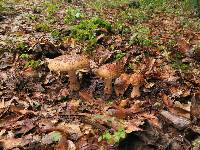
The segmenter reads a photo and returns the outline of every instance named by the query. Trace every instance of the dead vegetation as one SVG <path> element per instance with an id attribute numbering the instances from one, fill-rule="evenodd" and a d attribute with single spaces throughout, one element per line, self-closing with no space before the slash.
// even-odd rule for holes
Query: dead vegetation
<path id="1" fill-rule="evenodd" d="M 0 110 L 0 149 L 23 149 L 90 150 L 117 149 L 121 150 L 158 149 L 185 149 L 191 149 L 195 150 L 200 148 L 200 68 L 199 60 L 200 56 L 200 21 L 198 17 L 198 0 L 192 3 L 188 1 L 144 0 L 137 1 L 133 0 L 80 0 L 38 1 L 10 0 L 6 1 L 2 0 L 0 4 Z"/>

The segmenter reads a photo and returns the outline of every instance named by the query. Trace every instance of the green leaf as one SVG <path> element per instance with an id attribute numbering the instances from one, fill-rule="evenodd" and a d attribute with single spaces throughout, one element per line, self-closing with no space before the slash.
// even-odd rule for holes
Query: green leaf
<path id="1" fill-rule="evenodd" d="M 60 140 L 62 136 L 63 135 L 59 132 L 55 131 L 50 133 L 52 134 L 50 135 L 52 140 L 52 141 L 56 142 Z"/>
<path id="2" fill-rule="evenodd" d="M 104 139 L 103 138 L 101 135 L 98 139 L 98 142 L 100 142 Z"/>

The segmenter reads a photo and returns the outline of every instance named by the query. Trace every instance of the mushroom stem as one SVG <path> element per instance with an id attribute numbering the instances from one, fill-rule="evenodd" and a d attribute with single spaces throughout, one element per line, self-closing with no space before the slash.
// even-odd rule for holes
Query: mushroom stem
<path id="1" fill-rule="evenodd" d="M 76 76 L 76 71 L 72 70 L 70 71 L 68 71 L 69 79 L 69 85 L 70 91 L 76 91 L 80 89 L 80 85 Z"/>
<path id="2" fill-rule="evenodd" d="M 140 85 L 136 85 L 135 87 L 134 85 L 131 93 L 131 98 L 138 97 L 141 95 L 140 90 Z"/>
<path id="3" fill-rule="evenodd" d="M 112 95 L 110 94 L 112 94 L 112 78 L 106 78 L 108 79 L 104 79 L 104 86 L 105 84 L 104 90 L 104 94 Z"/>

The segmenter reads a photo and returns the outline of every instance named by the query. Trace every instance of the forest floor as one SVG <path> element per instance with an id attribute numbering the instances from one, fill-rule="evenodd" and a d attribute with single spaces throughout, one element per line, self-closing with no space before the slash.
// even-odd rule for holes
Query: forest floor
<path id="1" fill-rule="evenodd" d="M 0 0 L 0 149 L 32 149 L 41 150 L 45 149 L 70 150 L 106 150 L 110 149 L 123 150 L 161 150 L 165 149 L 174 150 L 200 149 L 200 29 L 200 20 L 194 10 L 181 1 L 149 0 L 136 1 L 126 0 L 58 0 L 47 1 L 43 0 Z M 111 95 L 104 93 L 104 80 L 98 76 L 91 70 L 81 71 L 77 73 L 81 87 L 80 91 L 74 92 L 69 90 L 68 74 L 63 73 L 59 74 L 49 70 L 47 60 L 63 55 L 71 55 L 76 54 L 86 55 L 91 61 L 91 66 L 99 67 L 103 65 L 123 61 L 124 68 L 123 73 L 117 80 L 113 79 L 113 91 Z M 130 83 L 130 76 L 135 83 Z"/>

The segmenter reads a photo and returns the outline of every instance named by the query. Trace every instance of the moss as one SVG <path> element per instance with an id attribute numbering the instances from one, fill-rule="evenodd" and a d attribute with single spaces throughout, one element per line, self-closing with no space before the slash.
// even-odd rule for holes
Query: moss
<path id="1" fill-rule="evenodd" d="M 49 32 L 50 31 L 50 27 L 49 27 L 48 23 L 42 22 L 43 23 L 38 23 L 36 26 L 36 31 L 43 32 Z"/>
<path id="2" fill-rule="evenodd" d="M 67 24 L 72 24 L 78 19 L 84 18 L 84 14 L 80 11 L 80 9 L 69 7 L 66 11 L 66 16 L 64 18 L 64 22 Z"/>
<path id="3" fill-rule="evenodd" d="M 79 24 L 72 27 L 72 36 L 73 36 L 78 39 L 81 40 L 90 40 L 96 38 L 96 35 L 95 30 L 99 28 L 104 28 L 108 30 L 111 30 L 111 24 L 110 24 L 106 21 L 100 18 L 96 17 L 88 20 L 82 20 Z"/>
<path id="4" fill-rule="evenodd" d="M 134 26 L 132 29 L 132 33 L 133 33 L 131 37 L 129 42 L 130 44 L 134 44 L 142 46 L 150 46 L 153 42 L 150 38 L 150 32 L 151 32 L 149 28 L 142 25 L 136 25 L 138 26 Z"/>

